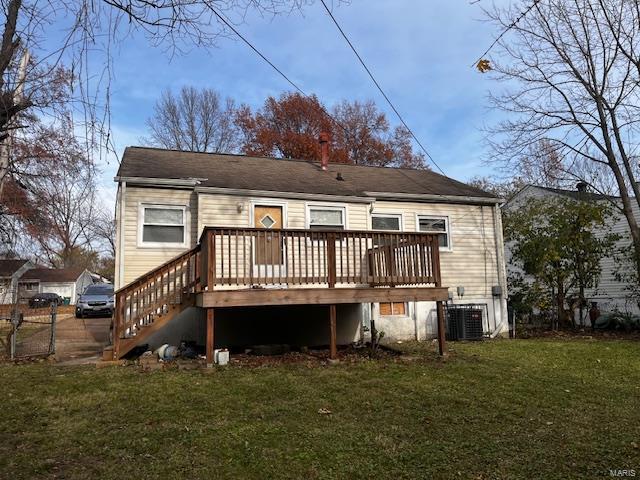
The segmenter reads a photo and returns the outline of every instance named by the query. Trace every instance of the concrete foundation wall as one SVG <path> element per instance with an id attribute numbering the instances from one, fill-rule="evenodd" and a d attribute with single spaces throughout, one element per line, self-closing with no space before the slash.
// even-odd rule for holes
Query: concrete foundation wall
<path id="1" fill-rule="evenodd" d="M 153 350 L 166 343 L 172 345 L 178 346 L 181 341 L 195 341 L 197 344 L 204 345 L 206 336 L 206 327 L 204 310 L 194 307 L 187 309 L 179 315 L 157 332 L 151 335 L 145 342 L 149 344 L 150 348 Z"/>
<path id="2" fill-rule="evenodd" d="M 380 316 L 378 304 L 373 304 L 372 317 L 375 321 L 376 329 L 385 332 L 382 342 L 386 342 L 429 339 L 437 336 L 437 318 L 435 302 L 407 302 L 407 316 Z M 452 300 L 448 304 L 476 304 L 483 312 L 483 327 L 485 332 L 497 336 L 508 336 L 508 320 L 505 304 L 500 298 L 490 297 L 481 298 Z"/>
<path id="3" fill-rule="evenodd" d="M 216 348 L 241 348 L 259 344 L 288 344 L 292 346 L 327 346 L 329 341 L 328 307 L 322 305 L 279 307 L 219 308 L 215 310 L 215 325 L 214 338 Z M 362 339 L 370 340 L 371 317 L 375 320 L 377 330 L 385 332 L 383 342 L 416 340 L 420 341 L 437 337 L 436 302 L 408 302 L 406 316 L 380 316 L 378 304 L 346 304 L 337 306 L 337 343 L 344 346 Z M 161 330 L 150 337 L 146 342 L 154 349 L 165 343 L 178 346 L 181 341 L 193 341 L 204 346 L 206 337 L 206 320 L 205 309 L 190 308 L 174 319 Z M 496 336 L 508 336 L 507 314 L 500 299 L 489 297 L 483 298 L 452 300 L 451 304 L 476 304 L 483 310 L 483 325 L 485 332 Z"/>

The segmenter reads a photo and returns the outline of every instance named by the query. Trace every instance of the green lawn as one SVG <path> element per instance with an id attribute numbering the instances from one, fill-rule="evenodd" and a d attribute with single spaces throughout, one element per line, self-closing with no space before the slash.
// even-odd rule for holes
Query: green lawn
<path id="1" fill-rule="evenodd" d="M 640 477 L 640 347 L 637 341 L 571 340 L 523 340 L 451 345 L 452 355 L 445 363 L 436 358 L 431 347 L 404 346 L 419 353 L 420 359 L 406 363 L 391 360 L 359 362 L 329 366 L 291 365 L 143 373 L 134 368 L 59 367 L 43 364 L 0 367 L 3 403 L 0 412 L 0 478 L 23 479 L 52 478 L 79 479 L 231 479 L 418 478 L 525 478 L 610 478 L 609 469 L 634 469 Z M 319 414 L 320 409 L 329 409 L 332 414 Z"/>

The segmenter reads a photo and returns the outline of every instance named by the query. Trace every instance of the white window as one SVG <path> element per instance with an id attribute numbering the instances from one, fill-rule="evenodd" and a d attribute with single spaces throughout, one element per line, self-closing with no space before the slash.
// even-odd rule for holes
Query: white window
<path id="1" fill-rule="evenodd" d="M 186 211 L 186 207 L 182 206 L 152 205 L 142 205 L 140 214 L 141 218 L 141 244 L 148 246 L 186 246 L 187 242 Z"/>
<path id="2" fill-rule="evenodd" d="M 372 214 L 371 222 L 372 224 L 372 230 L 380 230 L 397 231 L 401 231 L 402 227 L 401 222 L 401 215 L 391 214 Z"/>
<path id="3" fill-rule="evenodd" d="M 330 229 L 345 230 L 345 207 L 327 207 L 323 206 L 321 207 L 309 207 L 308 211 L 309 225 L 309 229 Z"/>
<path id="4" fill-rule="evenodd" d="M 33 291 L 35 289 L 36 285 L 35 283 L 26 283 L 25 286 L 25 290 L 29 291 Z"/>
<path id="5" fill-rule="evenodd" d="M 440 248 L 448 250 L 451 248 L 449 225 L 448 218 L 446 217 L 424 216 L 418 216 L 418 229 L 420 232 L 438 234 Z"/>

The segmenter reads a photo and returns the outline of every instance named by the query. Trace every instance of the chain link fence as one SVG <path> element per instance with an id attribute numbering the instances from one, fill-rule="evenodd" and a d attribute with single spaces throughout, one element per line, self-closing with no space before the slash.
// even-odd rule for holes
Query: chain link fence
<path id="1" fill-rule="evenodd" d="M 53 303 L 50 307 L 31 309 L 27 308 L 23 305 L 3 305 L 0 314 L 0 348 L 4 357 L 13 360 L 52 355 L 55 351 L 55 334 L 57 311 L 57 305 Z"/>

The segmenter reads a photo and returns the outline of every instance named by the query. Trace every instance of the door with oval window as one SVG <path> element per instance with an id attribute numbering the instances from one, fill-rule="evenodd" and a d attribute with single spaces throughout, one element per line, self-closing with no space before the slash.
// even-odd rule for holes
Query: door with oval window
<path id="1" fill-rule="evenodd" d="M 255 205 L 254 210 L 254 223 L 255 227 L 261 230 L 266 230 L 257 232 L 254 246 L 254 265 L 255 275 L 267 278 L 267 283 L 276 283 L 277 279 L 285 276 L 283 263 L 284 255 L 283 239 L 281 233 L 271 230 L 278 230 L 283 228 L 283 207 L 270 205 Z"/>

